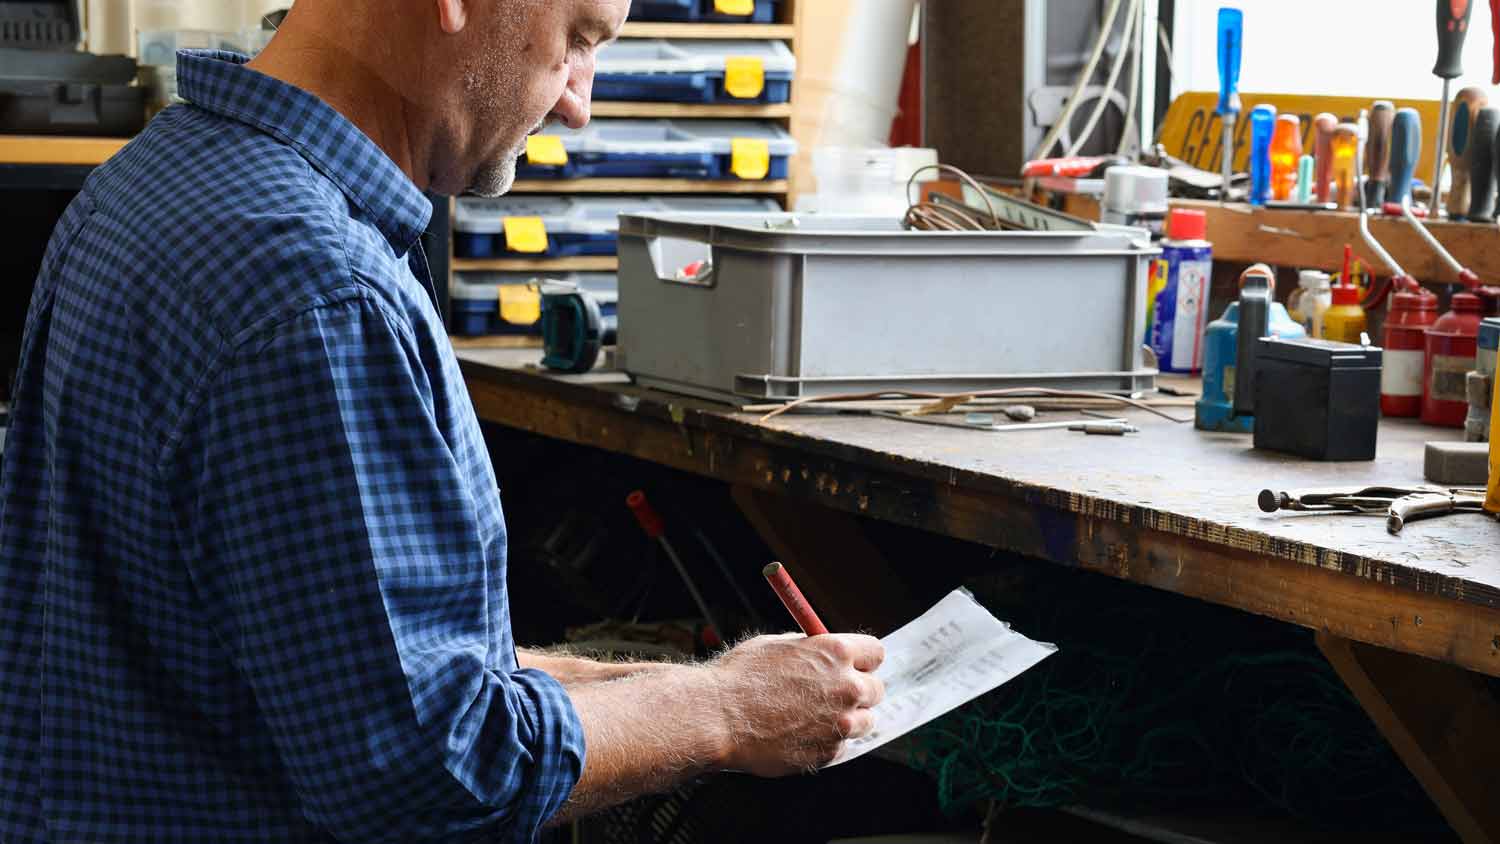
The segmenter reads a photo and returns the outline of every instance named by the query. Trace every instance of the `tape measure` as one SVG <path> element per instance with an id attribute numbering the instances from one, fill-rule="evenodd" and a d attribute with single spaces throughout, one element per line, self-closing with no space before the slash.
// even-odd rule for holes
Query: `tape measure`
<path id="1" fill-rule="evenodd" d="M 590 371 L 594 366 L 603 347 L 616 344 L 618 326 L 617 311 L 618 293 L 588 291 L 571 282 L 546 281 L 541 286 L 541 319 L 544 348 L 543 365 L 551 369 L 576 374 Z"/>

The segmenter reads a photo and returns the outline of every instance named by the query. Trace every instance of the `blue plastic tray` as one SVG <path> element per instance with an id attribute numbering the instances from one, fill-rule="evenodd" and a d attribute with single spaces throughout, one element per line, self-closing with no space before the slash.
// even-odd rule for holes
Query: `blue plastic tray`
<path id="1" fill-rule="evenodd" d="M 789 102 L 793 73 L 787 72 L 767 71 L 761 96 L 754 98 L 740 98 L 730 95 L 724 88 L 724 72 L 711 71 L 680 74 L 669 73 L 651 74 L 597 74 L 593 85 L 593 98 L 603 101 L 643 101 L 714 104 L 723 103 L 756 104 L 776 104 Z"/>
<path id="2" fill-rule="evenodd" d="M 496 302 L 488 302 L 454 299 L 451 303 L 451 322 L 448 330 L 455 335 L 470 337 L 500 335 L 539 335 L 541 331 L 541 321 L 529 326 L 517 326 L 507 322 L 500 317 Z"/>
<path id="3" fill-rule="evenodd" d="M 569 163 L 561 166 L 544 166 L 518 164 L 517 178 L 532 179 L 605 178 L 684 178 L 708 180 L 734 180 L 738 178 L 731 171 L 731 156 L 710 154 L 668 154 L 583 153 L 569 156 Z M 779 180 L 787 178 L 788 156 L 771 156 L 766 180 Z"/>
<path id="4" fill-rule="evenodd" d="M 513 252 L 505 248 L 505 238 L 503 234 L 455 232 L 455 255 L 462 258 L 479 259 L 502 257 L 527 258 L 549 258 L 609 255 L 615 255 L 617 250 L 617 235 L 613 233 L 586 234 L 548 233 L 548 250 L 544 253 L 525 253 Z"/>
<path id="5" fill-rule="evenodd" d="M 633 3 L 629 19 L 639 21 L 708 21 L 713 22 L 774 23 L 779 0 L 756 0 L 752 16 L 727 15 L 714 12 L 714 0 L 637 0 Z"/>

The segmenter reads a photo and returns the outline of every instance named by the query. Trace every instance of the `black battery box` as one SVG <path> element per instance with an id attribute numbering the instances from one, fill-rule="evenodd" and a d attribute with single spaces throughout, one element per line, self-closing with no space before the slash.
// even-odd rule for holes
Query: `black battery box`
<path id="1" fill-rule="evenodd" d="M 1311 339 L 1262 338 L 1259 342 L 1255 394 L 1254 447 L 1322 461 L 1363 461 L 1375 459 L 1380 413 L 1379 401 L 1383 351 L 1377 347 Z"/>

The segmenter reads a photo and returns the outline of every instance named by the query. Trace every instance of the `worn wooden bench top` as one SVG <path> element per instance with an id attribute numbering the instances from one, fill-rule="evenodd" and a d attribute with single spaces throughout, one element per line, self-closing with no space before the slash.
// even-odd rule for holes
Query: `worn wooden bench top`
<path id="1" fill-rule="evenodd" d="M 1098 571 L 1279 618 L 1339 635 L 1500 674 L 1500 522 L 1474 513 L 1409 524 L 1399 536 L 1388 535 L 1380 518 L 1310 514 L 1262 514 L 1255 504 L 1260 489 L 1421 483 L 1424 442 L 1460 438 L 1459 433 L 1396 420 L 1382 423 L 1378 460 L 1368 463 L 1321 464 L 1252 449 L 1247 436 L 1205 433 L 1134 410 L 1119 412 L 1143 430 L 1127 438 L 1091 437 L 1063 430 L 998 433 L 956 430 L 860 416 L 788 415 L 769 421 L 711 403 L 637 388 L 617 374 L 558 377 L 535 368 L 536 350 L 462 351 L 461 360 L 480 418 L 845 510 Z"/>

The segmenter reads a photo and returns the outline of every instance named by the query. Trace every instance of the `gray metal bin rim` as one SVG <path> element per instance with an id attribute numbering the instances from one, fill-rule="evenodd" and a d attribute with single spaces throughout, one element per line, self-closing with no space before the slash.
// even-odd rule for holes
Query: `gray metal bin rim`
<path id="1" fill-rule="evenodd" d="M 1103 230 L 1094 232 L 1064 231 L 1032 232 L 929 232 L 896 229 L 870 230 L 834 228 L 814 231 L 768 226 L 808 217 L 791 213 L 752 215 L 729 213 L 628 213 L 619 215 L 619 236 L 623 239 L 673 238 L 745 251 L 790 254 L 840 254 L 926 256 L 981 255 L 999 258 L 1048 255 L 1139 257 L 1160 253 L 1144 231 L 1132 229 Z M 844 215 L 821 218 L 820 222 L 890 222 L 890 217 Z"/>

